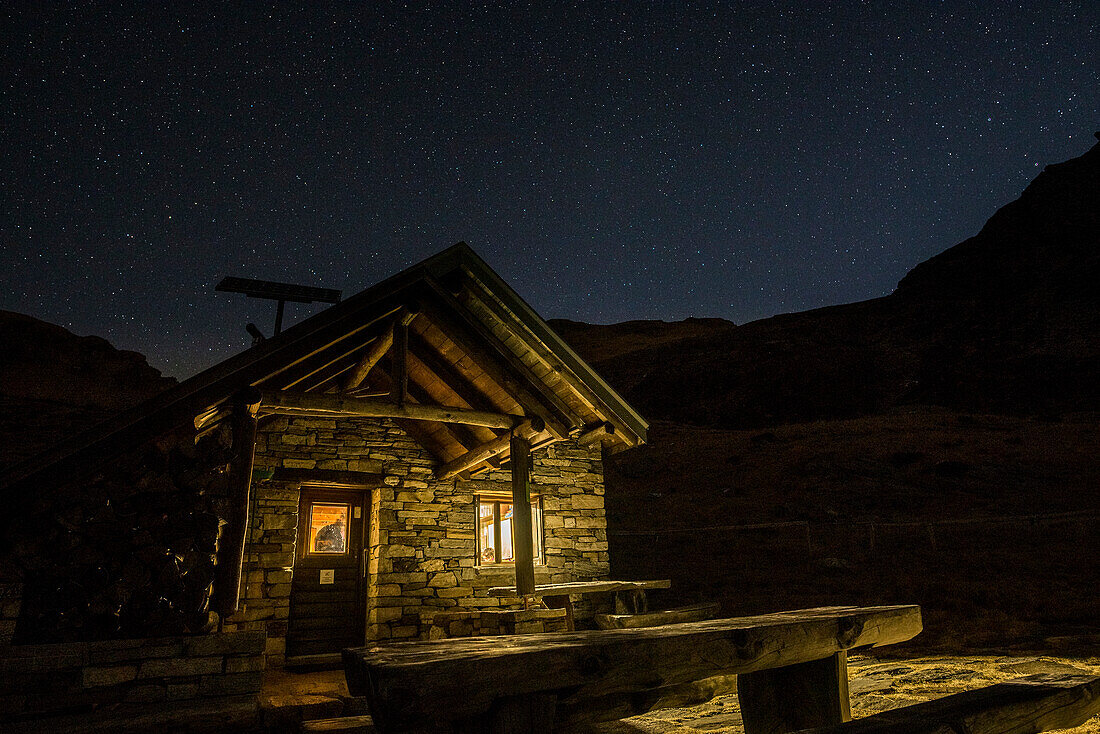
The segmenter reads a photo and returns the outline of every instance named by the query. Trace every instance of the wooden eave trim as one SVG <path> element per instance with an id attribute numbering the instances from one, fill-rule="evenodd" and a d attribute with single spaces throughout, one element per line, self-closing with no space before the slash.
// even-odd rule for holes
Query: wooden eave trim
<path id="1" fill-rule="evenodd" d="M 562 406 L 558 398 L 549 394 L 545 385 L 533 377 L 526 366 L 518 363 L 518 359 L 493 334 L 486 335 L 484 327 L 474 320 L 466 309 L 432 280 L 425 280 L 428 291 L 421 294 L 420 302 L 428 318 L 479 365 L 491 379 L 511 395 L 524 408 L 535 413 L 545 421 L 552 434 L 563 439 L 573 426 L 572 413 L 567 406 Z"/>
<path id="2" fill-rule="evenodd" d="M 476 286 L 480 292 L 476 293 L 465 287 L 458 299 L 466 304 L 471 300 L 490 314 L 506 329 L 524 343 L 533 355 L 552 373 L 558 376 L 572 392 L 596 414 L 617 428 L 613 433 L 612 439 L 631 446 L 644 442 L 644 435 L 638 436 L 622 418 L 613 411 L 607 403 L 532 331 L 529 326 L 482 284 L 471 275 L 468 283 Z M 523 330 L 517 332 L 517 326 Z"/>
<path id="3" fill-rule="evenodd" d="M 34 477 L 36 484 L 74 480 L 78 466 L 81 474 L 102 465 L 120 452 L 194 420 L 195 416 L 222 402 L 241 387 L 260 383 L 397 312 L 408 299 L 403 295 L 414 283 L 430 276 L 431 268 L 454 259 L 458 254 L 453 246 L 438 256 L 406 270 L 321 312 L 145 401 L 10 468 L 0 478 L 0 488 L 14 488 Z M 300 355 L 290 363 L 282 362 L 282 355 L 288 352 Z M 364 310 L 372 313 L 369 319 L 361 322 Z"/>
<path id="4" fill-rule="evenodd" d="M 476 282 L 483 291 L 493 294 L 517 319 L 527 329 L 570 369 L 580 380 L 599 397 L 606 408 L 623 423 L 624 427 L 639 438 L 639 442 L 645 443 L 649 423 L 639 414 L 609 385 L 563 340 L 546 323 L 511 287 L 468 247 L 464 247 L 460 266 L 466 276 Z M 433 274 L 440 278 L 438 271 L 433 269 Z"/>

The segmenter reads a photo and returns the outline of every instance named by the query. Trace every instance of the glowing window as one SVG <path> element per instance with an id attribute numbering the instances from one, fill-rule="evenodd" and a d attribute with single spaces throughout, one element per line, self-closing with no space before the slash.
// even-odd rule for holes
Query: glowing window
<path id="1" fill-rule="evenodd" d="M 478 508 L 477 557 L 477 564 L 514 563 L 512 501 L 487 497 L 476 498 Z M 543 558 L 542 537 L 542 512 L 540 498 L 534 498 L 531 503 L 533 552 L 536 563 L 541 563 Z"/>
<path id="2" fill-rule="evenodd" d="M 349 505 L 345 504 L 323 503 L 313 503 L 310 508 L 308 553 L 313 554 L 337 555 L 345 553 L 347 548 Z"/>

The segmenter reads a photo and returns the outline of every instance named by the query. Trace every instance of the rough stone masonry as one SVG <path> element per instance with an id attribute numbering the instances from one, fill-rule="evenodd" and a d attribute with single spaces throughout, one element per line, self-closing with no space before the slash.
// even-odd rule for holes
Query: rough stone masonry
<path id="1" fill-rule="evenodd" d="M 476 496 L 485 495 L 507 498 L 511 492 L 509 472 L 496 470 L 476 479 L 436 481 L 432 471 L 438 462 L 392 420 L 295 418 L 278 416 L 260 423 L 255 460 L 256 477 L 268 476 L 277 469 L 379 472 L 383 479 L 369 489 L 368 575 L 366 591 L 367 639 L 417 639 L 429 636 L 434 615 L 445 612 L 452 621 L 465 612 L 476 620 L 478 612 L 517 606 L 520 600 L 488 597 L 487 588 L 514 583 L 514 571 L 510 565 L 478 565 L 476 555 Z M 562 442 L 539 450 L 533 454 L 532 495 L 542 499 L 544 563 L 535 567 L 537 583 L 605 579 L 609 572 L 601 447 Z M 240 611 L 228 620 L 229 628 L 266 630 L 270 663 L 278 664 L 284 652 L 296 542 L 300 482 L 273 479 L 255 480 Z M 575 610 L 581 620 L 598 610 L 581 601 Z"/>

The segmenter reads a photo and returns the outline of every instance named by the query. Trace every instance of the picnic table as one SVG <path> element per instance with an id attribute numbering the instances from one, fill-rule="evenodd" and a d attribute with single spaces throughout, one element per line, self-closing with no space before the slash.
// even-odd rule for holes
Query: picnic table
<path id="1" fill-rule="evenodd" d="M 847 685 L 846 650 L 898 643 L 916 636 L 922 628 L 919 606 L 906 606 L 832 607 L 632 629 L 593 630 L 384 644 L 344 650 L 345 672 L 351 694 L 367 696 L 373 721 L 381 732 L 473 731 L 520 732 L 569 731 L 595 722 L 619 719 L 663 707 L 688 705 L 708 699 L 715 689 L 706 682 L 735 675 L 746 734 L 769 734 L 839 724 L 850 719 Z"/>
<path id="2" fill-rule="evenodd" d="M 645 590 L 670 588 L 671 583 L 670 579 L 627 581 L 586 581 L 539 585 L 535 586 L 534 594 L 530 595 L 543 600 L 548 608 L 565 608 L 567 630 L 572 632 L 575 628 L 571 595 L 580 595 L 615 592 L 615 613 L 643 614 L 649 609 Z M 489 596 L 503 598 L 519 596 L 514 586 L 492 587 L 487 591 Z"/>

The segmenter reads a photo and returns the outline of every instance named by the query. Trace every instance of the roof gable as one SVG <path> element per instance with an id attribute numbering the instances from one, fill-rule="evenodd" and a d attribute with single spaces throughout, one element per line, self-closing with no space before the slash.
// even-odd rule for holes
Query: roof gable
<path id="1" fill-rule="evenodd" d="M 209 427 L 220 419 L 222 406 L 243 389 L 258 389 L 268 396 L 287 396 L 301 406 L 340 398 L 346 408 L 375 410 L 395 401 L 411 406 L 440 406 L 462 411 L 457 422 L 392 415 L 446 466 L 478 458 L 477 452 L 510 430 L 471 422 L 474 412 L 513 417 L 513 426 L 524 424 L 536 446 L 571 437 L 586 436 L 620 449 L 644 442 L 648 425 L 467 245 L 460 243 L 377 284 L 204 371 L 128 411 L 13 468 L 0 482 L 5 486 L 71 476 L 75 469 L 100 464 L 130 446 L 179 426 Z M 507 452 L 499 452 L 464 469 L 475 472 L 499 464 Z M 278 397 L 260 412 L 287 411 Z"/>

